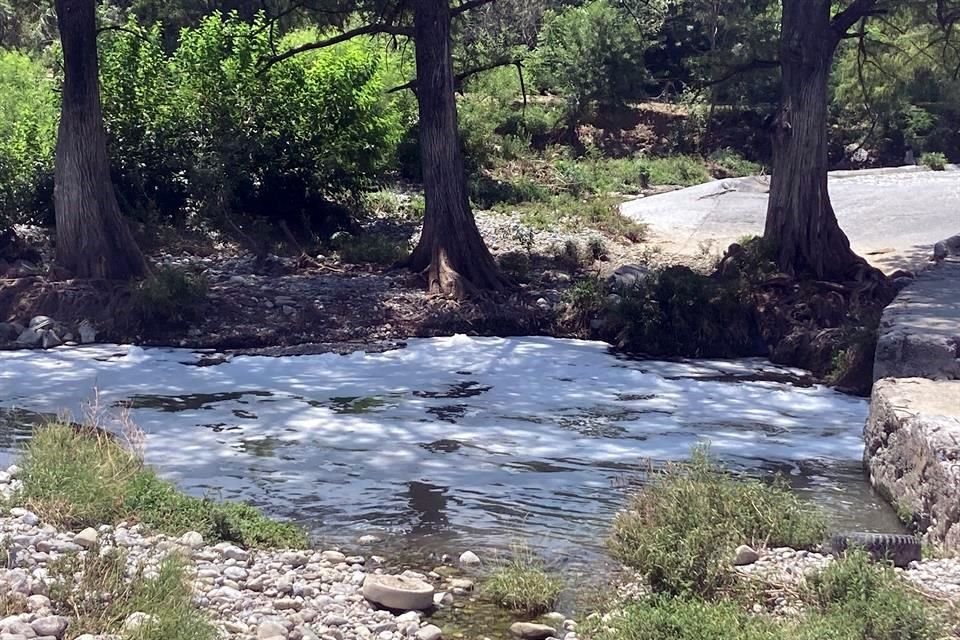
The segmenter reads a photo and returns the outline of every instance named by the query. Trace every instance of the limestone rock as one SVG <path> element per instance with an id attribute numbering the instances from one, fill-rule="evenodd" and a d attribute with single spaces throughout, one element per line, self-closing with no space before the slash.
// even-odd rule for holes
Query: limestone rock
<path id="1" fill-rule="evenodd" d="M 194 549 L 202 547 L 204 543 L 203 536 L 199 533 L 194 531 L 190 531 L 185 533 L 179 538 L 178 542 L 182 545 L 189 548 Z"/>
<path id="2" fill-rule="evenodd" d="M 433 605 L 434 588 L 431 584 L 419 579 L 393 575 L 384 575 L 368 574 L 363 583 L 362 593 L 366 599 L 389 609 L 406 611 L 430 609 Z"/>
<path id="3" fill-rule="evenodd" d="M 475 566 L 481 564 L 480 558 L 473 552 L 468 550 L 468 551 L 463 552 L 459 558 L 460 565 L 471 566 Z"/>
<path id="4" fill-rule="evenodd" d="M 89 344 L 95 342 L 97 333 L 94 324 L 88 320 L 84 320 L 77 326 L 81 344 Z"/>
<path id="5" fill-rule="evenodd" d="M 515 636 L 524 640 L 544 640 L 555 635 L 558 632 L 552 627 L 541 624 L 525 622 L 515 622 L 510 627 L 510 632 Z"/>
<path id="6" fill-rule="evenodd" d="M 50 636 L 58 638 L 62 638 L 69 624 L 68 618 L 62 616 L 47 616 L 38 618 L 31 623 L 31 627 L 38 636 Z"/>
<path id="7" fill-rule="evenodd" d="M 441 640 L 442 636 L 442 631 L 439 627 L 432 625 L 427 625 L 419 629 L 416 634 L 417 640 Z"/>
<path id="8" fill-rule="evenodd" d="M 929 542 L 940 542 L 950 549 L 960 549 L 960 477 L 956 470 L 956 460 L 960 459 L 960 380 L 938 381 L 917 378 L 883 379 L 874 385 L 868 420 L 864 431 L 865 447 L 864 456 L 873 486 L 902 512 L 912 514 L 914 522 Z"/>
<path id="9" fill-rule="evenodd" d="M 149 614 L 142 612 L 134 612 L 129 615 L 123 623 L 123 627 L 125 631 L 134 631 L 147 624 L 153 623 L 155 621 L 155 617 Z"/>
<path id="10" fill-rule="evenodd" d="M 74 536 L 73 542 L 83 548 L 88 549 L 92 547 L 97 543 L 99 535 L 96 529 L 88 527 Z"/>
<path id="11" fill-rule="evenodd" d="M 288 638 L 288 631 L 285 626 L 276 621 L 271 620 L 267 620 L 260 623 L 257 630 L 257 636 L 258 640 L 271 640 L 275 638 Z"/>
<path id="12" fill-rule="evenodd" d="M 759 560 L 759 553 L 747 545 L 740 545 L 735 551 L 733 562 L 734 566 L 744 566 L 752 564 Z"/>
<path id="13" fill-rule="evenodd" d="M 616 269 L 607 281 L 608 286 L 614 289 L 629 289 L 645 282 L 651 277 L 653 273 L 651 269 L 642 265 L 631 264 L 627 264 Z"/>

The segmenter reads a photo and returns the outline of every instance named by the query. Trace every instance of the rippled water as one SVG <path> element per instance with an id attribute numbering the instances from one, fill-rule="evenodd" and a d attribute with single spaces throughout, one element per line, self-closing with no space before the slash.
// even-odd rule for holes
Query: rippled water
<path id="1" fill-rule="evenodd" d="M 136 422 L 147 432 L 147 460 L 193 493 L 253 501 L 274 513 L 301 521 L 322 538 L 339 543 L 369 532 L 384 534 L 397 544 L 456 552 L 465 548 L 502 547 L 523 541 L 560 560 L 592 554 L 629 489 L 653 465 L 686 457 L 695 443 L 708 441 L 715 456 L 746 472 L 783 472 L 798 489 L 828 508 L 836 527 L 897 531 L 896 516 L 872 492 L 862 473 L 862 433 L 868 403 L 811 384 L 802 371 L 780 368 L 759 360 L 672 362 L 632 361 L 614 356 L 600 343 L 537 338 L 454 338 L 411 340 L 406 348 L 385 353 L 283 357 L 235 357 L 210 367 L 208 356 L 185 350 L 108 346 L 0 354 L 0 406 L 41 412 L 80 411 L 98 389 L 101 405 L 128 405 Z M 9 420 L 0 434 L 0 448 L 9 454 L 18 438 L 28 437 L 25 420 Z"/>

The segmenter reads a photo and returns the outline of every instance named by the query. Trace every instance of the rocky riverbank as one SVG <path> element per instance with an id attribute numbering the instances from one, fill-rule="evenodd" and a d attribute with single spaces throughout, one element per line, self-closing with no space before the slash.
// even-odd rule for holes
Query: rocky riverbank
<path id="1" fill-rule="evenodd" d="M 0 635 L 3 640 L 54 639 L 111 640 L 124 636 L 71 633 L 71 614 L 52 597 L 57 581 L 53 567 L 65 558 L 120 552 L 125 556 L 127 579 L 156 576 L 163 561 L 174 554 L 184 560 L 193 588 L 195 604 L 215 626 L 221 638 L 245 640 L 442 640 L 446 632 L 429 621 L 431 616 L 474 599 L 474 580 L 463 576 L 460 569 L 450 565 L 422 573 L 408 570 L 395 575 L 378 555 L 349 555 L 339 550 L 248 550 L 229 543 L 205 544 L 202 535 L 191 531 L 177 538 L 148 534 L 140 524 L 105 525 L 76 532 L 59 530 L 42 522 L 38 516 L 23 507 L 13 507 L 0 521 L 0 537 L 8 560 L 0 570 L 0 600 L 3 604 Z M 560 619 L 553 626 L 522 624 L 512 626 L 513 636 L 535 640 L 555 636 L 569 640 L 577 640 L 573 621 Z M 8 499 L 16 495 L 18 467 L 0 473 L 0 493 Z M 467 551 L 455 563 L 465 570 L 479 566 L 481 560 Z M 150 615 L 135 611 L 124 623 L 124 629 L 150 622 Z M 358 548 L 372 549 L 379 539 L 369 536 L 358 540 Z M 490 630 L 490 636 L 507 636 L 507 628 Z"/>

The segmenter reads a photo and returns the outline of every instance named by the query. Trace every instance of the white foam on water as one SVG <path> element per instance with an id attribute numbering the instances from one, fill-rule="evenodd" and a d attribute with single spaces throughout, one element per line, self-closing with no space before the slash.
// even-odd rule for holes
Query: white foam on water
<path id="1" fill-rule="evenodd" d="M 750 377 L 803 375 L 761 360 L 673 362 L 631 361 L 614 357 L 602 343 L 542 338 L 481 338 L 455 337 L 411 340 L 406 348 L 382 353 L 329 354 L 278 358 L 241 356 L 215 366 L 196 366 L 201 354 L 186 350 L 107 345 L 0 354 L 0 406 L 78 415 L 97 389 L 103 404 L 135 401 L 131 416 L 148 433 L 147 461 L 192 490 L 251 500 L 320 525 L 321 530 L 381 527 L 413 532 L 509 530 L 521 526 L 548 537 L 573 516 L 586 522 L 603 523 L 623 497 L 618 485 L 651 460 L 685 459 L 694 444 L 708 441 L 714 454 L 748 468 L 778 466 L 796 472 L 803 463 L 850 463 L 861 460 L 867 403 L 820 386 L 804 387 Z"/>

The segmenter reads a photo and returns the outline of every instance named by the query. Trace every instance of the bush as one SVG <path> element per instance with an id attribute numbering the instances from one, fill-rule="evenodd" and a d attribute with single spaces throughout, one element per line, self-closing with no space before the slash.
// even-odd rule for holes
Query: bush
<path id="1" fill-rule="evenodd" d="M 59 424 L 53 424 L 35 430 L 22 455 L 23 485 L 20 498 L 45 520 L 53 524 L 73 529 L 112 524 L 129 519 L 139 520 L 152 530 L 174 536 L 190 531 L 201 533 L 207 542 L 230 541 L 249 547 L 302 547 L 307 544 L 304 531 L 294 525 L 269 520 L 253 507 L 231 503 L 217 503 L 183 494 L 170 483 L 161 479 L 132 452 L 122 446 L 115 437 L 96 429 Z"/>
<path id="2" fill-rule="evenodd" d="M 929 153 L 925 153 L 921 158 L 922 164 L 933 171 L 943 171 L 946 169 L 947 159 L 944 154 L 937 152 L 933 152 Z"/>
<path id="3" fill-rule="evenodd" d="M 299 227 L 324 224 L 333 211 L 324 203 L 353 201 L 391 160 L 405 124 L 398 105 L 384 96 L 382 56 L 374 44 L 353 42 L 294 57 L 261 72 L 262 61 L 272 54 L 271 36 L 262 17 L 248 24 L 237 17 L 214 14 L 195 27 L 182 30 L 177 49 L 168 55 L 162 48 L 160 27 L 145 29 L 131 22 L 127 31 L 110 31 L 101 48 L 101 69 L 105 117 L 119 194 L 126 207 L 144 217 L 182 223 L 190 212 L 209 224 L 222 224 L 231 213 L 280 218 Z M 312 40 L 317 34 L 304 30 L 284 37 L 282 49 Z"/>
<path id="4" fill-rule="evenodd" d="M 14 51 L 0 50 L 0 228 L 14 222 L 48 223 L 52 221 L 52 175 L 59 107 L 55 84 L 47 71 L 27 55 Z"/>
<path id="5" fill-rule="evenodd" d="M 562 582 L 547 572 L 542 564 L 528 549 L 520 548 L 515 550 L 512 558 L 496 567 L 483 581 L 481 589 L 482 593 L 493 602 L 506 608 L 532 615 L 546 612 L 553 607 L 562 589 Z"/>
<path id="6" fill-rule="evenodd" d="M 52 561 L 50 568 L 51 584 L 49 596 L 56 612 L 70 617 L 70 638 L 86 634 L 121 634 L 130 640 L 212 640 L 218 636 L 216 630 L 193 605 L 193 588 L 182 560 L 175 555 L 163 559 L 155 576 L 147 577 L 142 568 L 127 578 L 127 557 L 123 551 L 114 548 L 97 553 L 66 555 Z M 144 624 L 132 631 L 123 629 L 125 620 L 136 611 L 150 616 Z"/>
<path id="7" fill-rule="evenodd" d="M 825 518 L 816 508 L 801 501 L 779 480 L 772 483 L 736 478 L 715 466 L 704 449 L 695 449 L 688 464 L 671 466 L 654 476 L 650 482 L 634 496 L 628 508 L 616 518 L 610 543 L 613 553 L 626 564 L 643 572 L 655 590 L 678 594 L 712 595 L 730 586 L 733 551 L 738 544 L 782 546 L 805 548 L 821 543 L 825 532 Z"/>
<path id="8" fill-rule="evenodd" d="M 645 53 L 663 16 L 649 4 L 639 8 L 643 20 L 636 20 L 606 0 L 593 0 L 584 4 L 546 13 L 531 66 L 535 86 L 540 90 L 563 96 L 567 102 L 567 116 L 570 124 L 577 124 L 594 100 L 609 104 L 616 104 L 643 96 L 643 88 L 648 76 L 644 60 Z"/>
<path id="9" fill-rule="evenodd" d="M 942 622 L 936 618 L 928 602 L 918 593 L 907 589 L 897 574 L 889 566 L 873 563 L 865 552 L 857 551 L 833 563 L 810 579 L 808 599 L 833 620 L 845 620 L 857 632 L 854 637 L 872 640 L 931 640 L 940 636 Z"/>
<path id="10" fill-rule="evenodd" d="M 720 170 L 718 177 L 741 177 L 752 176 L 760 174 L 763 169 L 762 165 L 748 160 L 735 150 L 729 148 L 725 148 L 711 154 L 708 159 L 714 166 Z"/>
<path id="11" fill-rule="evenodd" d="M 131 304 L 134 320 L 142 326 L 158 326 L 181 325 L 197 317 L 199 309 L 206 297 L 207 291 L 207 281 L 202 277 L 170 267 L 161 267 L 142 281 L 135 284 L 131 293 Z"/>

